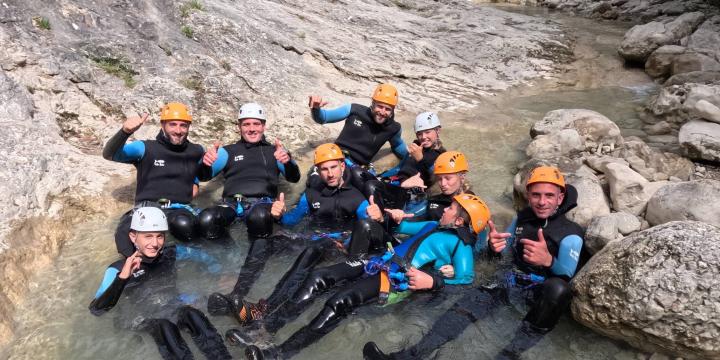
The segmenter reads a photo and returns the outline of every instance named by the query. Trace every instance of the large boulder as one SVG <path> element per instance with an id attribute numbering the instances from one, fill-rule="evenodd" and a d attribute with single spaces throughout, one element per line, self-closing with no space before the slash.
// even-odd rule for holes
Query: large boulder
<path id="1" fill-rule="evenodd" d="M 603 115 L 595 111 L 584 109 L 559 109 L 548 112 L 541 121 L 535 123 L 531 129 L 531 136 L 536 137 L 540 135 L 546 135 L 558 132 L 567 129 L 575 129 L 581 136 L 587 149 L 593 151 L 600 145 L 607 145 L 616 146 L 623 142 L 619 127 L 612 121 Z"/>
<path id="2" fill-rule="evenodd" d="M 645 70 L 647 74 L 653 77 L 664 77 L 670 75 L 672 68 L 674 58 L 679 55 L 685 53 L 686 48 L 678 45 L 664 45 L 657 49 L 650 55 L 645 63 Z"/>
<path id="3" fill-rule="evenodd" d="M 606 165 L 607 172 L 604 174 L 607 176 L 610 193 L 610 197 L 614 209 L 618 211 L 624 211 L 637 216 L 641 215 L 644 211 L 650 198 L 658 188 L 664 185 L 667 181 L 650 182 L 641 175 L 624 165 L 616 163 L 611 163 Z"/>
<path id="4" fill-rule="evenodd" d="M 632 168 L 634 170 L 650 181 L 654 181 L 665 180 L 672 176 L 676 177 L 683 180 L 688 180 L 693 171 L 694 167 L 693 163 L 687 159 L 676 154 L 663 152 L 657 149 L 651 147 L 641 140 L 637 139 L 628 139 L 616 153 L 628 162 Z"/>
<path id="5" fill-rule="evenodd" d="M 610 242 L 623 237 L 618 233 L 618 231 L 615 219 L 609 216 L 600 216 L 592 219 L 590 223 L 586 226 L 586 230 L 584 238 L 584 245 L 590 254 L 594 254 L 598 252 Z"/>
<path id="6" fill-rule="evenodd" d="M 705 222 L 720 227 L 720 191 L 720 181 L 716 180 L 705 179 L 693 181 L 670 183 L 658 190 L 649 201 L 645 218 L 652 225 L 657 225 L 672 221 L 687 220 L 693 220 Z"/>
<path id="7" fill-rule="evenodd" d="M 678 44 L 681 39 L 691 34 L 704 19 L 703 12 L 692 12 L 683 14 L 672 20 L 664 22 L 658 21 L 654 21 L 641 25 L 637 25 L 630 29 L 625 35 L 619 49 L 620 55 L 627 60 L 637 62 L 645 62 L 651 53 L 660 47 L 660 46 Z"/>
<path id="8" fill-rule="evenodd" d="M 573 129 L 564 129 L 547 135 L 539 135 L 530 143 L 526 149 L 526 153 L 530 158 L 545 159 L 551 159 L 563 156 L 573 156 L 585 150 L 585 145 L 583 140 L 579 133 Z"/>
<path id="9" fill-rule="evenodd" d="M 720 64 L 714 58 L 701 53 L 691 52 L 680 54 L 673 57 L 670 71 L 672 75 L 680 74 L 698 71 L 706 72 L 709 71 L 720 71 Z"/>
<path id="10" fill-rule="evenodd" d="M 716 15 L 703 22 L 688 38 L 687 43 L 688 48 L 696 52 L 718 59 L 718 55 L 720 55 L 720 16 Z"/>
<path id="11" fill-rule="evenodd" d="M 575 173 L 567 174 L 565 177 L 566 182 L 573 185 L 576 189 L 578 193 L 577 207 L 567 213 L 567 218 L 586 228 L 593 218 L 606 215 L 610 213 L 609 201 L 606 197 L 598 177 L 589 169 L 586 171 L 579 171 Z"/>
<path id="12" fill-rule="evenodd" d="M 720 266 L 720 229 L 706 223 L 690 221 L 668 223 L 636 233 L 621 240 L 612 242 L 602 250 L 594 255 L 573 280 L 573 291 L 572 312 L 575 319 L 584 325 L 609 337 L 627 342 L 633 346 L 646 351 L 668 353 L 687 359 L 720 359 Z"/>
<path id="13" fill-rule="evenodd" d="M 699 120 L 692 120 L 681 127 L 678 137 L 680 143 L 686 156 L 691 158 L 711 161 L 716 162 L 720 162 L 720 124 Z"/>

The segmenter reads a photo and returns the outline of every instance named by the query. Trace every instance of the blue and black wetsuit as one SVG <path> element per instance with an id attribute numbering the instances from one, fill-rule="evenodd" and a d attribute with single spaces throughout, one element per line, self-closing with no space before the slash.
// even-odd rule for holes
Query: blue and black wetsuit
<path id="1" fill-rule="evenodd" d="M 440 289 L 446 284 L 471 284 L 474 278 L 473 265 L 473 248 L 476 237 L 466 229 L 451 229 L 439 228 L 436 222 L 402 223 L 398 231 L 413 236 L 395 248 L 397 256 L 403 258 L 403 266 L 412 266 L 418 268 L 429 266 L 436 270 L 444 265 L 451 264 L 455 270 L 455 277 L 451 279 L 443 279 L 439 276 L 434 276 L 435 282 L 433 289 Z M 251 346 L 246 353 L 250 359 L 260 359 L 271 356 L 275 357 L 290 358 L 304 348 L 318 340 L 337 326 L 342 319 L 353 312 L 359 306 L 377 301 L 379 297 L 381 283 L 380 274 L 375 274 L 348 285 L 338 291 L 326 301 L 324 308 L 309 324 L 299 330 L 280 346 L 263 351 Z M 275 332 L 288 321 L 298 316 L 307 306 L 317 294 L 342 281 L 352 280 L 365 274 L 366 261 L 358 261 L 354 263 L 349 262 L 326 268 L 332 270 L 339 265 L 350 267 L 355 271 L 344 270 L 341 274 L 346 276 L 338 279 L 338 271 L 329 271 L 321 278 L 309 277 L 296 293 L 279 309 L 263 320 L 266 331 Z"/>
<path id="2" fill-rule="evenodd" d="M 191 260 L 206 265 L 211 273 L 220 272 L 220 266 L 215 259 L 202 251 L 188 247 L 179 245 L 165 247 L 156 258 L 143 259 L 139 269 L 127 279 L 121 279 L 119 275 L 126 260 L 119 260 L 107 267 L 102 281 L 89 308 L 92 315 L 100 316 L 114 308 L 122 298 L 115 321 L 121 328 L 148 331 L 155 340 L 161 354 L 165 359 L 192 358 L 192 354 L 180 334 L 178 327 L 188 329 L 199 348 L 208 358 L 227 359 L 231 358 L 219 334 L 202 312 L 187 305 L 190 296 L 179 294 L 175 286 L 176 274 L 175 260 Z M 168 319 L 177 317 L 177 326 Z"/>
<path id="3" fill-rule="evenodd" d="M 135 199 L 135 208 L 142 206 L 162 206 L 167 216 L 171 233 L 179 240 L 188 241 L 192 239 L 196 220 L 191 206 L 193 185 L 206 180 L 200 173 L 200 166 L 204 152 L 203 148 L 186 140 L 183 144 L 173 145 L 160 130 L 155 140 L 147 140 L 125 143 L 130 136 L 121 129 L 108 141 L 103 150 L 103 157 L 108 160 L 131 164 L 137 168 L 137 179 Z M 118 252 L 126 257 L 131 255 L 135 250 L 128 236 L 132 210 L 122 216 L 115 234 L 115 240 Z"/>
<path id="4" fill-rule="evenodd" d="M 220 205 L 206 209 L 199 216 L 200 227 L 204 236 L 210 239 L 215 239 L 226 235 L 225 228 L 237 218 L 245 220 L 248 227 L 248 233 L 253 238 L 269 236 L 272 232 L 272 219 L 269 212 L 272 202 L 278 193 L 279 175 L 283 175 L 287 181 L 295 183 L 301 178 L 299 168 L 295 161 L 291 159 L 288 163 L 283 164 L 274 158 L 275 146 L 263 139 L 256 143 L 248 143 L 242 139 L 234 144 L 222 147 L 218 151 L 218 157 L 211 167 L 203 165 L 202 172 L 206 177 L 211 178 L 221 173 L 224 177 L 223 199 Z"/>
<path id="5" fill-rule="evenodd" d="M 377 124 L 374 119 L 370 108 L 359 104 L 346 104 L 333 110 L 315 108 L 311 111 L 313 120 L 319 124 L 327 124 L 345 120 L 344 127 L 335 142 L 347 155 L 353 163 L 363 166 L 368 166 L 379 150 L 386 142 L 390 142 L 391 149 L 396 156 L 402 160 L 408 156 L 407 147 L 401 137 L 401 125 L 394 120 L 394 115 L 389 118 L 382 124 Z"/>
<path id="6" fill-rule="evenodd" d="M 542 335 L 554 327 L 571 300 L 571 294 L 568 282 L 575 274 L 583 244 L 584 231 L 580 226 L 566 218 L 565 214 L 576 206 L 577 192 L 574 187 L 568 184 L 564 200 L 555 214 L 546 220 L 537 218 L 529 207 L 521 211 L 508 229 L 514 236 L 510 239 L 506 249 L 513 252 L 513 269 L 509 271 L 502 270 L 497 274 L 499 282 L 496 286 L 473 288 L 450 309 L 438 319 L 428 333 L 424 335 L 420 342 L 408 348 L 392 354 L 384 354 L 372 343 L 365 344 L 364 355 L 366 359 L 415 359 L 422 358 L 449 341 L 458 337 L 468 325 L 479 319 L 485 318 L 498 307 L 506 303 L 510 292 L 518 292 L 529 293 L 531 304 L 530 310 L 523 319 L 525 324 L 518 330 L 508 346 L 502 352 L 498 358 L 518 358 L 521 353 L 541 339 Z M 522 245 L 518 240 L 523 238 L 537 240 L 537 230 L 543 227 L 543 233 L 548 245 L 548 249 L 553 258 L 553 264 L 547 268 L 532 266 L 524 262 L 522 256 Z"/>
<path id="7" fill-rule="evenodd" d="M 307 188 L 294 208 L 283 215 L 280 221 L 283 225 L 293 226 L 301 222 L 303 218 L 310 216 L 310 224 L 313 229 L 334 232 L 341 232 L 353 229 L 354 246 L 349 249 L 349 254 L 367 253 L 370 246 L 387 239 L 376 239 L 372 236 L 384 235 L 375 230 L 375 225 L 367 217 L 368 202 L 360 192 L 349 183 L 349 175 L 346 171 L 343 184 L 339 187 L 329 187 L 323 183 L 322 188 Z M 223 315 L 236 310 L 231 307 L 240 305 L 240 300 L 244 298 L 261 273 L 269 257 L 284 249 L 306 245 L 304 241 L 298 244 L 296 239 L 279 234 L 266 238 L 259 238 L 252 243 L 232 292 L 226 295 L 215 293 L 211 295 L 208 304 L 208 309 L 212 315 Z M 307 275 L 317 263 L 321 261 L 328 250 L 334 247 L 333 239 L 324 237 L 319 240 L 310 242 L 303 250 L 268 300 L 271 307 L 277 302 L 284 301 Z"/>

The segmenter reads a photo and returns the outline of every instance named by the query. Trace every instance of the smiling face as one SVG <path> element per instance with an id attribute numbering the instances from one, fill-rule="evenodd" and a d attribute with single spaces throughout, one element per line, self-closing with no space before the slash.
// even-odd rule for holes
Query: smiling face
<path id="1" fill-rule="evenodd" d="M 443 174 L 437 175 L 438 179 L 438 183 L 441 191 L 444 195 L 452 195 L 457 194 L 461 191 L 463 182 L 463 174 L 459 173 L 452 173 L 450 174 Z"/>
<path id="2" fill-rule="evenodd" d="M 147 258 L 153 258 L 157 256 L 164 245 L 165 237 L 165 232 L 149 232 L 131 231 L 129 234 L 130 239 L 135 245 L 141 255 Z"/>
<path id="3" fill-rule="evenodd" d="M 559 186 L 549 183 L 534 183 L 529 186 L 527 190 L 529 204 L 532 210 L 539 219 L 546 219 L 553 215 L 564 199 L 564 194 Z"/>
<path id="4" fill-rule="evenodd" d="M 262 140 L 264 133 L 265 127 L 265 123 L 258 119 L 253 119 L 249 118 L 247 119 L 243 119 L 238 122 L 238 128 L 242 138 L 245 142 L 254 144 Z"/>
<path id="5" fill-rule="evenodd" d="M 383 124 L 393 115 L 394 107 L 390 105 L 376 101 L 372 102 L 371 110 L 374 120 L 378 124 Z"/>
<path id="6" fill-rule="evenodd" d="M 416 132 L 416 137 L 420 144 L 424 148 L 430 148 L 434 147 L 437 143 L 439 139 L 439 134 L 440 128 L 436 128 L 432 129 L 429 129 Z"/>
<path id="7" fill-rule="evenodd" d="M 187 138 L 190 126 L 190 122 L 179 120 L 168 120 L 164 121 L 161 121 L 161 128 L 165 135 L 168 140 L 174 145 L 180 145 L 184 143 Z"/>
<path id="8" fill-rule="evenodd" d="M 323 182 L 329 187 L 337 187 L 342 185 L 342 179 L 345 168 L 345 162 L 338 160 L 330 160 L 319 164 L 318 169 L 319 174 Z"/>

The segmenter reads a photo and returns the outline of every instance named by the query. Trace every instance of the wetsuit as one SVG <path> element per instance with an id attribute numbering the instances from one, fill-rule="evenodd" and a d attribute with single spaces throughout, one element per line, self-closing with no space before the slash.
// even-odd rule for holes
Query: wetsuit
<path id="1" fill-rule="evenodd" d="M 138 270 L 125 280 L 118 277 L 126 260 L 119 260 L 109 266 L 89 308 L 92 314 L 99 316 L 114 308 L 122 298 L 123 302 L 119 309 L 119 315 L 115 320 L 119 327 L 134 330 L 143 330 L 149 332 L 156 342 L 159 350 L 164 359 L 191 359 L 192 355 L 186 343 L 180 335 L 178 327 L 188 330 L 198 347 L 208 358 L 219 359 L 231 359 L 230 355 L 219 334 L 202 312 L 185 304 L 191 296 L 178 294 L 175 285 L 176 273 L 175 260 L 190 260 L 207 265 L 210 273 L 218 273 L 220 266 L 214 258 L 199 250 L 179 245 L 165 247 L 154 259 L 144 258 Z M 177 316 L 177 326 L 168 319 Z"/>
<path id="2" fill-rule="evenodd" d="M 319 124 L 327 124 L 345 120 L 344 127 L 335 142 L 349 157 L 353 163 L 363 166 L 368 166 L 379 150 L 386 142 L 390 142 L 393 153 L 402 160 L 408 156 L 407 147 L 401 137 L 401 125 L 394 120 L 394 115 L 389 118 L 382 124 L 376 124 L 370 108 L 359 104 L 347 104 L 331 110 L 319 108 L 313 108 L 311 112 L 313 120 Z"/>
<path id="3" fill-rule="evenodd" d="M 186 139 L 183 144 L 173 145 L 160 130 L 155 140 L 136 141 L 126 144 L 129 135 L 121 129 L 108 141 L 103 150 L 103 157 L 108 160 L 125 163 L 133 164 L 137 170 L 135 201 L 135 208 L 146 206 L 162 207 L 167 216 L 170 231 L 178 240 L 187 241 L 192 239 L 196 222 L 194 210 L 190 205 L 192 199 L 193 185 L 206 180 L 200 173 L 200 165 L 205 150 L 199 145 L 191 143 Z M 133 210 L 129 210 L 121 219 L 116 230 L 115 237 L 116 246 L 119 253 L 126 257 L 130 256 L 135 250 L 128 236 Z"/>
<path id="4" fill-rule="evenodd" d="M 376 234 L 384 235 L 374 230 L 377 225 L 367 217 L 368 202 L 360 192 L 349 183 L 350 174 L 345 172 L 343 186 L 332 188 L 325 185 L 320 189 L 307 188 L 294 208 L 283 215 L 280 221 L 283 225 L 293 226 L 301 222 L 303 218 L 310 216 L 310 226 L 314 229 L 341 232 L 353 228 L 353 245 L 348 250 L 349 254 L 367 253 L 370 246 L 387 239 L 375 239 Z M 244 298 L 260 274 L 270 256 L 279 251 L 292 246 L 304 245 L 304 241 L 300 244 L 294 243 L 294 238 L 279 234 L 268 238 L 257 239 L 251 246 L 232 292 L 227 295 L 216 293 L 212 294 L 208 302 L 208 310 L 212 315 L 234 314 Z M 317 241 L 313 241 L 303 250 L 276 289 L 275 294 L 288 294 L 287 287 L 298 287 L 297 281 L 288 279 L 304 279 L 317 263 L 321 261 L 327 250 L 334 248 L 333 238 L 321 237 Z M 274 296 L 282 299 L 285 295 Z M 294 284 L 288 285 L 288 281 Z"/>
<path id="5" fill-rule="evenodd" d="M 445 279 L 437 275 L 433 276 L 434 281 L 433 290 L 441 289 L 446 284 L 471 284 L 474 278 L 473 265 L 473 248 L 476 237 L 465 228 L 461 229 L 439 228 L 437 222 L 403 222 L 398 229 L 399 233 L 414 235 L 395 248 L 395 255 L 402 260 L 393 260 L 397 266 L 400 262 L 405 267 L 413 266 L 417 268 L 430 267 L 437 271 L 441 266 L 450 264 L 454 267 L 455 275 L 453 279 Z M 377 301 L 381 292 L 381 274 L 374 274 L 346 286 L 338 291 L 326 301 L 324 308 L 310 323 L 296 332 L 280 346 L 262 351 L 252 345 L 245 354 L 251 359 L 272 358 L 276 357 L 289 358 L 304 348 L 316 341 L 336 327 L 339 322 L 359 306 Z M 310 277 L 286 303 L 263 320 L 266 331 L 273 333 L 282 327 L 286 322 L 295 318 L 309 305 L 315 296 L 341 280 L 351 280 L 350 276 L 359 277 L 366 273 L 367 261 L 349 262 L 338 264 L 353 269 L 345 271 L 346 279 L 335 278 L 335 272 L 328 272 L 326 277 L 315 279 Z"/>
<path id="6" fill-rule="evenodd" d="M 279 174 L 283 175 L 287 181 L 295 183 L 300 180 L 300 172 L 297 164 L 291 159 L 288 163 L 283 164 L 274 158 L 275 147 L 264 139 L 256 143 L 248 143 L 241 138 L 237 143 L 219 148 L 217 160 L 210 167 L 203 165 L 202 172 L 206 177 L 211 178 L 222 172 L 225 180 L 221 204 L 204 210 L 199 214 L 199 224 L 204 236 L 210 239 L 217 239 L 227 234 L 225 228 L 238 218 L 245 220 L 251 240 L 255 238 L 266 237 L 272 234 L 273 222 L 270 213 L 271 204 L 278 192 Z"/>
<path id="7" fill-rule="evenodd" d="M 580 226 L 566 218 L 565 214 L 576 206 L 577 192 L 574 187 L 568 185 L 563 203 L 559 207 L 556 213 L 546 220 L 537 218 L 531 208 L 527 208 L 518 213 L 507 231 L 514 235 L 508 240 L 507 250 L 513 253 L 512 269 L 508 271 L 501 271 L 497 275 L 499 281 L 495 284 L 472 289 L 435 322 L 432 328 L 416 345 L 393 354 L 384 354 L 372 343 L 368 343 L 363 351 L 366 359 L 418 359 L 424 357 L 447 342 L 457 338 L 467 326 L 475 321 L 486 317 L 499 306 L 506 304 L 510 295 L 529 295 L 531 306 L 524 319 L 524 324 L 518 330 L 508 346 L 504 348 L 497 358 L 518 358 L 521 353 L 541 339 L 543 334 L 553 328 L 571 300 L 571 294 L 568 282 L 575 274 L 582 248 L 584 231 Z M 549 268 L 536 267 L 524 262 L 522 255 L 522 245 L 519 240 L 523 238 L 537 240 L 537 230 L 542 227 L 550 254 L 554 257 L 552 264 Z"/>

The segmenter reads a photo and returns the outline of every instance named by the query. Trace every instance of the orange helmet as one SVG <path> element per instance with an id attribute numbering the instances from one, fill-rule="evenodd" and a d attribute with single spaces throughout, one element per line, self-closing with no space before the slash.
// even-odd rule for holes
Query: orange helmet
<path id="1" fill-rule="evenodd" d="M 397 90 L 393 85 L 387 84 L 381 84 L 376 87 L 372 96 L 372 100 L 384 103 L 392 106 L 396 106 L 398 102 L 398 94 Z"/>
<path id="2" fill-rule="evenodd" d="M 344 160 L 345 158 L 343 153 L 339 146 L 333 143 L 326 143 L 318 146 L 314 153 L 314 164 L 317 165 L 326 161 L 335 160 Z"/>
<path id="3" fill-rule="evenodd" d="M 161 109 L 161 113 L 160 117 L 161 121 L 179 120 L 188 122 L 192 122 L 192 118 L 188 110 L 187 106 L 181 103 L 176 102 L 172 102 L 167 104 Z"/>
<path id="4" fill-rule="evenodd" d="M 564 178 L 562 174 L 557 167 L 550 166 L 539 166 L 532 170 L 526 184 L 526 188 L 535 183 L 549 183 L 554 184 L 562 188 L 564 192 L 565 187 L 565 183 Z"/>
<path id="5" fill-rule="evenodd" d="M 443 174 L 448 174 L 457 173 L 461 172 L 468 171 L 468 164 L 466 159 L 463 153 L 456 151 L 446 151 L 438 156 L 435 162 L 434 167 L 434 174 L 438 175 Z"/>
<path id="6" fill-rule="evenodd" d="M 483 200 L 474 195 L 465 193 L 454 196 L 453 200 L 457 202 L 470 216 L 471 228 L 475 234 L 479 234 L 486 226 L 491 217 L 491 212 Z"/>

